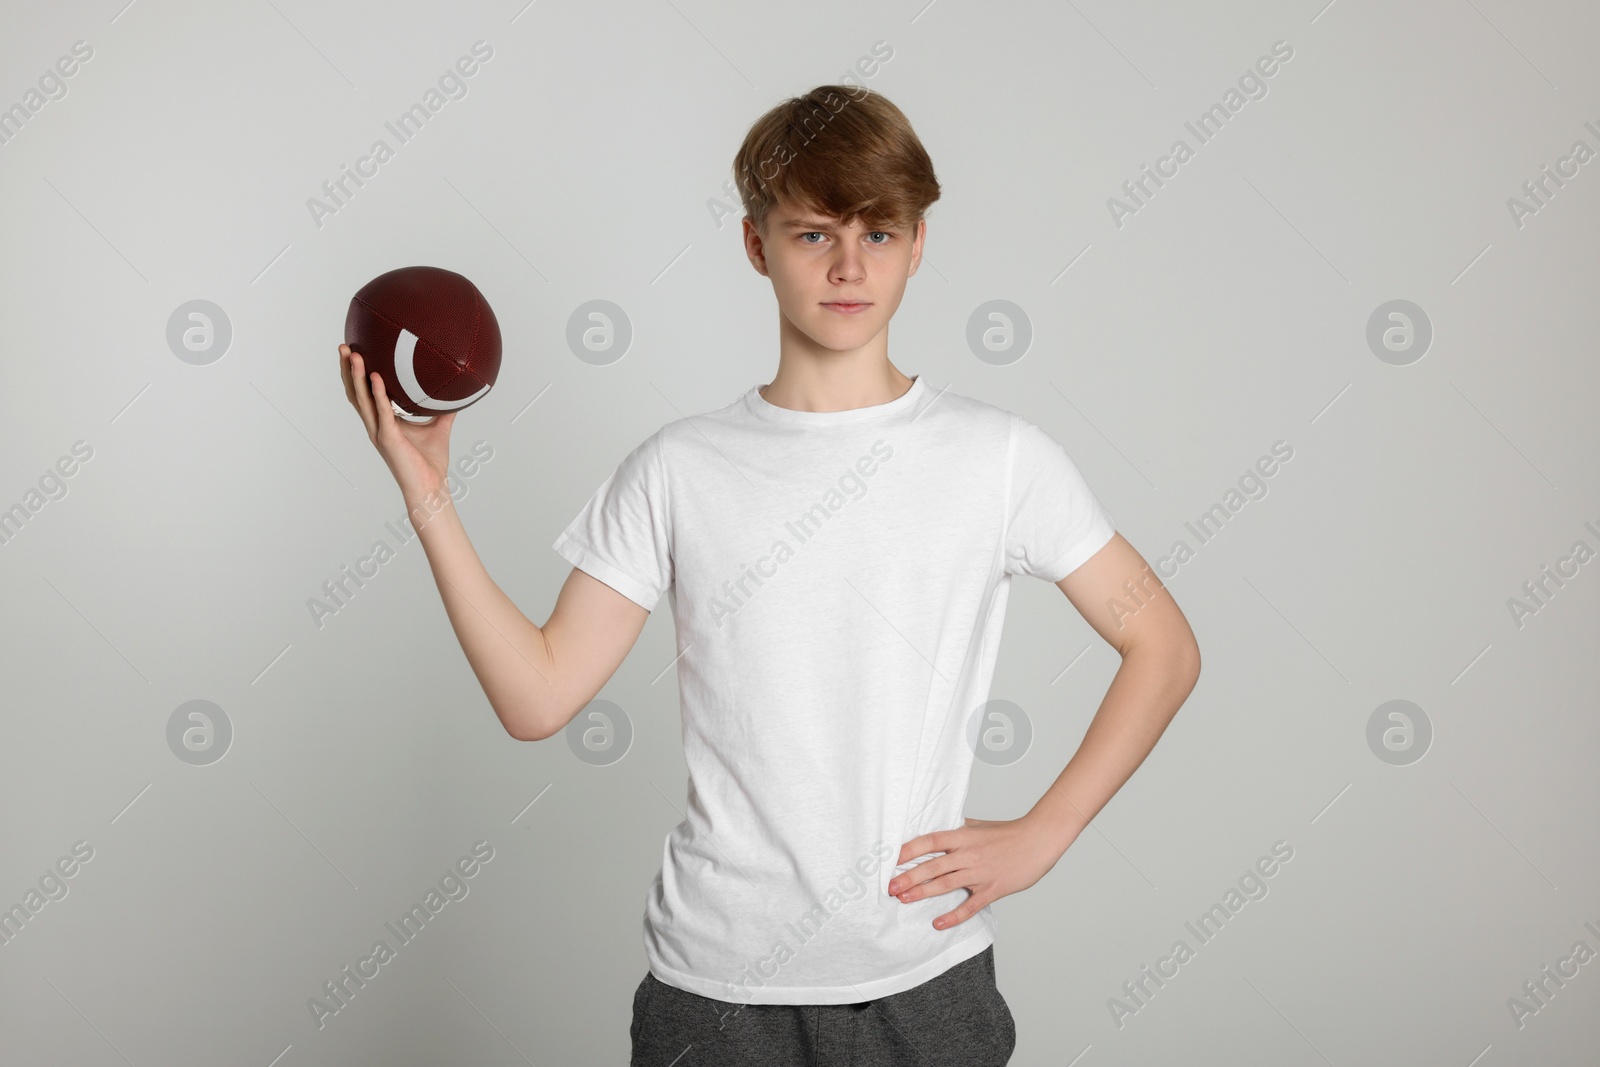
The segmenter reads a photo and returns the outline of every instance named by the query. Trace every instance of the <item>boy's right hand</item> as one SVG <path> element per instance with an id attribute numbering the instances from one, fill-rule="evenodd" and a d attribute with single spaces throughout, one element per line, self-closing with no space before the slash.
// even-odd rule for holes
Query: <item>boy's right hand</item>
<path id="1" fill-rule="evenodd" d="M 342 377 L 347 398 L 359 413 L 370 439 L 381 454 L 397 482 L 408 505 L 419 503 L 435 492 L 448 492 L 449 436 L 456 412 L 452 411 L 435 416 L 428 423 L 412 423 L 397 418 L 387 394 L 381 375 L 366 373 L 363 358 L 344 343 L 339 348 Z"/>

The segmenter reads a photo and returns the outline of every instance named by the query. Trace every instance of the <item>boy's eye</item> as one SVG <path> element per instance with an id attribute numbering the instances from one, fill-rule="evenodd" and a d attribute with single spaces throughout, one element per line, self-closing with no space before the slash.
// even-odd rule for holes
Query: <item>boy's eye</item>
<path id="1" fill-rule="evenodd" d="M 880 245 L 885 244 L 892 238 L 892 235 L 884 231 L 871 231 L 868 236 L 871 237 L 875 236 L 883 238 L 883 240 L 876 240 L 869 242 Z M 816 236 L 821 237 L 825 236 L 819 231 L 809 231 L 799 235 L 803 243 L 818 243 L 805 240 L 812 236 Z"/>

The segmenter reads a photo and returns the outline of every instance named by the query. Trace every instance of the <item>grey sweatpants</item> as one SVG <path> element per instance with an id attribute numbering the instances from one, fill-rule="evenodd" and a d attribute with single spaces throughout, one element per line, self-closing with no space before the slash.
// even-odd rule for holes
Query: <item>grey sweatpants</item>
<path id="1" fill-rule="evenodd" d="M 704 997 L 663 983 L 647 972 L 634 995 L 630 1067 L 998 1067 L 1008 1064 L 1017 1039 L 1013 1017 L 996 984 L 992 946 L 912 989 L 867 1002 L 841 1005 L 742 1005 Z"/>

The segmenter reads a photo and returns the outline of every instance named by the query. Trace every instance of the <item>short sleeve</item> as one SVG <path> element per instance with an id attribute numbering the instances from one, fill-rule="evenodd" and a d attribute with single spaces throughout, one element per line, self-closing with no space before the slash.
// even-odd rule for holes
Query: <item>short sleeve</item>
<path id="1" fill-rule="evenodd" d="M 1113 517 L 1101 504 L 1062 445 L 1038 425 L 1013 414 L 1007 462 L 1006 493 L 1005 572 L 1012 574 L 1025 574 L 1054 583 L 1064 578 L 1108 543 L 1116 531 Z"/>
<path id="2" fill-rule="evenodd" d="M 669 513 L 669 498 L 659 430 L 625 457 L 551 546 L 575 567 L 598 579 L 649 611 L 653 609 L 672 582 L 673 573 Z"/>

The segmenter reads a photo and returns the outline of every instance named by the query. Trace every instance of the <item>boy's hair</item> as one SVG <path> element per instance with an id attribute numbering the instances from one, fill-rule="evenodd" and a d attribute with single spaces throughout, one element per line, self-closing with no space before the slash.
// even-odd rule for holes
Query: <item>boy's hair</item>
<path id="1" fill-rule="evenodd" d="M 780 199 L 850 224 L 859 217 L 866 226 L 914 228 L 941 193 L 930 158 L 903 112 L 886 98 L 861 86 L 822 85 L 773 107 L 752 125 L 734 159 L 734 175 L 744 209 L 758 230 L 765 236 L 767 215 Z"/>

